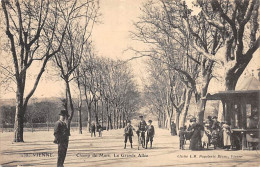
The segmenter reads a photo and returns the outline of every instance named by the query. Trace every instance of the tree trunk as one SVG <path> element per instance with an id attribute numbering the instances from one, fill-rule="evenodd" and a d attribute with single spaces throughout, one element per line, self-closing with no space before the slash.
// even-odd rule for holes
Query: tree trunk
<path id="1" fill-rule="evenodd" d="M 122 126 L 124 129 L 125 125 L 125 113 L 123 109 L 122 111 Z"/>
<path id="2" fill-rule="evenodd" d="M 173 113 L 170 111 L 168 111 L 167 118 L 167 129 L 170 129 L 171 132 L 171 124 Z"/>
<path id="3" fill-rule="evenodd" d="M 112 122 L 112 115 L 111 113 L 109 117 L 110 125 L 110 129 L 113 129 L 114 128 Z"/>
<path id="4" fill-rule="evenodd" d="M 82 120 L 81 116 L 82 108 L 82 95 L 80 83 L 79 78 L 77 78 L 77 84 L 79 92 L 79 96 L 78 109 L 78 118 L 79 118 L 78 122 L 79 120 L 78 124 L 79 128 L 78 126 L 79 130 L 79 134 L 82 134 Z"/>
<path id="5" fill-rule="evenodd" d="M 79 128 L 78 126 L 79 130 L 79 134 L 82 134 L 82 123 L 81 112 L 81 108 L 78 109 L 78 115 L 79 119 L 78 122 L 79 120 L 78 124 Z"/>
<path id="6" fill-rule="evenodd" d="M 69 81 L 66 81 L 65 79 L 66 85 L 66 89 L 68 96 L 68 97 L 70 104 L 70 115 L 68 119 L 68 128 L 70 132 L 70 130 L 71 123 L 74 113 L 74 108 L 72 98 L 71 92 L 70 88 Z"/>
<path id="7" fill-rule="evenodd" d="M 90 133 L 91 120 L 91 104 L 88 104 L 88 130 Z"/>
<path id="8" fill-rule="evenodd" d="M 99 101 L 95 100 L 94 102 L 95 106 L 95 117 L 96 123 L 97 125 L 99 121 L 98 120 L 98 105 L 97 107 L 98 103 L 97 102 Z"/>
<path id="9" fill-rule="evenodd" d="M 180 125 L 180 120 L 179 122 L 180 118 L 180 113 L 176 111 L 175 119 L 176 127 L 176 131 L 178 132 Z"/>
<path id="10" fill-rule="evenodd" d="M 108 131 L 110 127 L 109 116 L 107 113 L 107 126 L 106 130 Z"/>
<path id="11" fill-rule="evenodd" d="M 122 126 L 122 117 L 120 113 L 119 120 L 119 127 L 121 130 Z"/>
<path id="12" fill-rule="evenodd" d="M 23 103 L 23 92 L 19 91 L 20 87 L 17 87 L 16 102 L 16 111 L 15 115 L 14 130 L 14 142 L 24 142 L 23 137 L 23 127 L 24 119 L 25 109 L 26 105 L 24 108 Z"/>
<path id="13" fill-rule="evenodd" d="M 101 100 L 101 108 L 102 106 L 101 114 L 101 118 L 102 120 L 101 125 L 103 129 L 104 116 L 104 102 L 105 101 Z"/>
<path id="14" fill-rule="evenodd" d="M 110 117 L 109 114 L 110 116 L 109 109 L 109 102 L 110 101 L 106 100 L 106 106 L 107 120 L 107 130 L 111 129 L 110 128 Z"/>
<path id="15" fill-rule="evenodd" d="M 190 102 L 192 95 L 192 91 L 193 93 L 192 89 L 187 89 L 185 93 L 185 101 L 184 106 L 181 113 L 181 117 L 180 126 L 183 127 L 185 126 L 186 120 L 187 115 L 190 103 Z M 179 131 L 179 127 L 177 125 L 177 127 Z M 204 118 L 204 115 L 203 116 Z"/>
<path id="16" fill-rule="evenodd" d="M 225 89 L 226 91 L 231 90 L 235 90 L 236 85 L 239 78 L 244 70 L 243 68 L 237 69 L 238 70 L 235 74 L 234 72 L 235 72 L 234 68 L 231 69 L 225 68 L 226 72 L 224 75 L 225 79 L 224 80 Z"/>
<path id="17" fill-rule="evenodd" d="M 209 83 L 211 78 L 210 79 L 212 70 L 211 72 L 211 70 L 206 71 L 204 70 L 199 74 L 201 74 L 200 79 L 201 77 L 201 82 L 199 84 L 199 94 L 198 92 L 195 96 L 196 100 L 197 112 L 198 119 L 198 123 L 202 124 L 204 119 L 204 115 L 206 103 L 206 100 L 202 100 L 203 97 L 206 97 Z"/>
<path id="18" fill-rule="evenodd" d="M 117 124 L 117 129 L 119 129 L 119 118 L 118 114 L 116 118 Z"/>
<path id="19" fill-rule="evenodd" d="M 114 124 L 113 126 L 115 129 L 116 125 L 116 108 L 114 108 L 113 120 L 114 122 L 113 121 Z"/>

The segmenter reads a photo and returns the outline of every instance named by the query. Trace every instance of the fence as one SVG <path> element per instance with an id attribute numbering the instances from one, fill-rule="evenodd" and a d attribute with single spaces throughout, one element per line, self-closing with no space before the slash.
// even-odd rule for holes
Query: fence
<path id="1" fill-rule="evenodd" d="M 55 123 L 56 122 L 50 122 L 48 123 L 24 123 L 24 132 L 27 132 L 32 131 L 30 132 L 39 131 L 53 131 L 53 130 Z M 0 124 L 1 130 L 3 132 L 13 132 L 14 128 L 14 124 Z M 77 131 L 78 129 L 78 122 L 71 122 L 71 131 Z M 82 122 L 82 128 L 84 129 L 88 128 L 87 127 L 88 122 Z"/>

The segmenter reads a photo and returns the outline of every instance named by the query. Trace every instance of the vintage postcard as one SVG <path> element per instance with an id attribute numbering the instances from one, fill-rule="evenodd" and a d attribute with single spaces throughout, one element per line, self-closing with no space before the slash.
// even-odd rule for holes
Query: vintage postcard
<path id="1" fill-rule="evenodd" d="M 260 119 L 260 64 L 259 0 L 80 0 L 1 0 L 0 15 L 0 157 L 0 167 L 258 167 L 260 163 Z"/>

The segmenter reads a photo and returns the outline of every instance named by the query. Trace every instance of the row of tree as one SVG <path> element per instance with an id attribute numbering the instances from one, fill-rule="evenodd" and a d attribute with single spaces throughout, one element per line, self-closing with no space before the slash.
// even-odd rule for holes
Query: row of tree
<path id="1" fill-rule="evenodd" d="M 87 54 L 83 56 L 81 64 L 78 66 L 73 74 L 74 75 L 73 79 L 75 84 L 77 84 L 78 94 L 77 107 L 79 122 L 79 133 L 82 133 L 81 117 L 82 111 L 82 106 L 86 106 L 88 117 L 87 115 L 88 126 L 90 126 L 93 120 L 98 124 L 102 125 L 103 128 L 105 125 L 107 130 L 112 129 L 116 129 L 120 128 L 125 127 L 126 121 L 132 118 L 137 112 L 141 106 L 140 101 L 141 101 L 141 97 L 134 80 L 130 67 L 125 63 L 121 61 L 116 61 L 109 59 L 98 57 L 94 54 L 96 53 L 92 50 L 88 50 Z M 64 106 L 73 114 L 74 104 L 70 102 L 69 108 L 66 101 Z M 69 94 L 67 96 L 70 101 L 72 101 Z M 68 92 L 68 89 L 65 90 Z"/>
<path id="2" fill-rule="evenodd" d="M 173 115 L 178 127 L 184 126 L 185 121 L 192 96 L 195 96 L 196 108 L 196 114 L 199 118 L 199 122 L 203 122 L 206 100 L 202 99 L 206 96 L 210 82 L 213 77 L 217 77 L 223 84 L 226 90 L 235 90 L 238 79 L 252 58 L 254 53 L 259 47 L 260 38 L 259 37 L 258 20 L 259 0 L 240 0 L 236 1 L 206 0 L 189 1 L 177 0 L 173 1 L 169 0 L 151 0 L 144 4 L 142 8 L 142 15 L 139 20 L 135 25 L 136 30 L 132 34 L 134 39 L 148 44 L 149 49 L 132 49 L 138 57 L 149 56 L 149 61 L 148 63 L 151 81 L 147 83 L 146 94 L 149 106 L 156 112 L 158 118 L 166 126 L 172 119 Z M 220 74 L 213 74 L 218 71 Z"/>
<path id="3" fill-rule="evenodd" d="M 74 0 L 70 1 L 66 0 L 30 0 L 32 1 L 22 0 L 1 0 L 1 21 L 4 27 L 1 26 L 1 33 L 5 33 L 4 38 L 2 49 L 5 53 L 3 55 L 9 56 L 3 64 L 1 60 L 1 89 L 9 90 L 13 86 L 10 84 L 15 84 L 16 102 L 14 129 L 14 142 L 23 142 L 23 130 L 24 120 L 26 116 L 29 100 L 33 95 L 47 66 L 51 66 L 65 83 L 65 96 L 62 102 L 64 108 L 69 111 L 68 124 L 69 129 L 76 109 L 78 112 L 79 122 L 79 130 L 82 134 L 82 122 L 81 118 L 82 106 L 86 103 L 87 113 L 87 120 L 89 125 L 94 119 L 97 123 L 101 120 L 102 126 L 106 116 L 107 127 L 108 129 L 124 127 L 127 119 L 133 115 L 137 110 L 140 104 L 140 95 L 133 80 L 133 76 L 130 72 L 129 66 L 120 61 L 114 61 L 98 57 L 95 52 L 90 38 L 95 24 L 100 16 L 99 9 L 99 0 Z M 26 80 L 29 79 L 31 71 L 31 68 L 36 75 L 32 89 L 24 89 L 30 87 Z M 78 91 L 78 101 L 73 100 L 73 94 L 72 86 L 76 84 Z M 41 114 L 40 110 L 34 114 Z M 35 68 L 38 63 L 38 70 Z M 25 91 L 30 91 L 26 95 Z"/>

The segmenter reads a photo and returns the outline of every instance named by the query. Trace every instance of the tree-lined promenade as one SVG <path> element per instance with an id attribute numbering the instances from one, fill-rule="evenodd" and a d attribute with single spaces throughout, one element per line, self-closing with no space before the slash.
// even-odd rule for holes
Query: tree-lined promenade
<path id="1" fill-rule="evenodd" d="M 240 167 L 244 167 L 259 166 L 259 153 L 255 151 L 233 151 L 223 152 L 223 150 L 214 150 L 210 147 L 209 151 L 200 151 L 192 152 L 189 150 L 179 150 L 178 136 L 170 136 L 169 131 L 165 129 L 160 129 L 156 126 L 156 134 L 154 138 L 153 149 L 137 149 L 137 136 L 133 136 L 133 149 L 127 146 L 127 149 L 123 149 L 123 129 L 104 131 L 102 139 L 101 137 L 91 138 L 90 135 L 80 135 L 77 130 L 71 132 L 70 142 L 64 166 L 67 167 L 131 167 L 141 166 L 152 167 L 176 166 L 180 167 L 187 166 L 193 167 L 202 166 L 210 166 L 225 167 L 229 166 Z M 52 132 L 43 132 L 24 132 L 25 142 L 23 143 L 13 143 L 9 140 L 12 136 L 12 133 L 0 133 L 1 151 L 0 165 L 6 167 L 20 166 L 27 167 L 27 166 L 34 167 L 55 167 L 57 158 L 57 146 L 50 141 L 49 138 L 53 138 Z M 189 147 L 187 142 L 185 149 Z M 83 132 L 88 130 L 83 128 Z M 155 125 L 158 123 L 154 122 Z"/>
<path id="2" fill-rule="evenodd" d="M 14 142 L 23 142 L 23 130 L 25 122 L 47 123 L 53 121 L 53 116 L 49 117 L 50 108 L 53 103 L 39 103 L 39 108 L 35 102 L 28 110 L 28 104 L 36 89 L 43 74 L 46 74 L 47 62 L 55 70 L 57 74 L 65 83 L 64 95 L 59 104 L 54 104 L 59 109 L 61 105 L 65 110 L 69 111 L 68 126 L 69 128 L 75 112 L 77 111 L 79 126 L 79 133 L 82 133 L 82 122 L 81 117 L 83 107 L 85 108 L 84 112 L 86 120 L 90 126 L 91 121 L 102 122 L 102 126 L 107 126 L 107 129 L 120 128 L 125 126 L 126 122 L 139 108 L 140 95 L 135 82 L 129 66 L 120 62 L 104 58 L 97 55 L 91 40 L 92 31 L 100 15 L 98 0 L 75 1 L 40 1 L 36 0 L 32 1 L 4 1 L 1 1 L 1 15 L 5 25 L 1 30 L 6 36 L 2 50 L 6 51 L 7 58 L 6 63 L 1 64 L 2 88 L 9 91 L 15 85 L 16 99 L 15 116 L 13 117 L 13 109 L 9 106 L 3 107 L 1 113 L 3 118 L 1 124 L 14 124 Z M 33 86 L 29 93 L 25 95 L 26 81 L 31 74 L 27 72 L 32 67 L 32 63 L 37 63 L 41 65 L 38 73 L 36 74 Z M 78 99 L 73 99 L 71 86 L 76 84 L 78 88 Z M 38 118 L 44 119 L 39 122 Z M 42 109 L 43 104 L 46 108 Z"/>
<path id="3" fill-rule="evenodd" d="M 173 120 L 177 128 L 185 126 L 190 115 L 197 117 L 199 123 L 203 123 L 205 112 L 206 100 L 203 100 L 208 92 L 210 82 L 215 78 L 224 85 L 224 90 L 234 90 L 239 79 L 259 47 L 259 37 L 258 18 L 259 0 L 223 1 L 214 0 L 208 1 L 199 0 L 194 2 L 192 7 L 190 1 L 174 0 L 160 0 L 146 1 L 141 8 L 141 15 L 133 24 L 134 28 L 130 34 L 131 39 L 145 44 L 145 48 L 131 47 L 127 50 L 132 52 L 132 59 L 147 57 L 146 63 L 148 78 L 143 80 L 141 89 L 137 83 L 130 64 L 124 60 L 115 60 L 109 59 L 105 56 L 100 56 L 98 52 L 103 47 L 96 47 L 91 35 L 97 24 L 102 24 L 100 5 L 98 0 L 48 1 L 38 0 L 26 1 L 12 0 L 14 1 L 1 0 L 1 15 L 2 21 L 1 34 L 4 38 L 2 47 L 6 60 L 1 62 L 1 87 L 6 91 L 14 88 L 16 95 L 16 102 L 15 109 L 8 106 L 2 107 L 1 112 L 3 118 L 1 124 L 5 123 L 14 124 L 14 142 L 23 142 L 23 125 L 27 122 L 36 122 L 40 119 L 39 124 L 54 121 L 49 114 L 52 103 L 29 104 L 39 84 L 43 74 L 48 74 L 47 69 L 52 69 L 57 75 L 49 75 L 62 81 L 65 85 L 63 97 L 55 104 L 55 108 L 64 109 L 69 112 L 68 123 L 69 130 L 71 122 L 78 122 L 78 128 L 80 135 L 82 131 L 82 122 L 87 121 L 88 128 L 92 121 L 99 123 L 108 130 L 121 128 L 125 127 L 127 121 L 141 114 L 157 116 L 159 127 L 170 128 Z M 38 70 L 34 70 L 35 78 L 30 90 L 26 83 L 30 78 L 30 73 L 33 63 L 41 65 Z M 190 110 L 191 101 L 194 101 L 196 109 Z M 41 107 L 49 107 L 46 111 Z M 73 85 L 77 90 L 72 90 Z M 77 120 L 74 119 L 77 113 Z M 218 114 L 223 114 L 219 110 Z"/>

